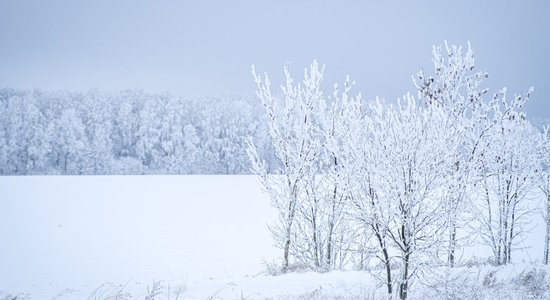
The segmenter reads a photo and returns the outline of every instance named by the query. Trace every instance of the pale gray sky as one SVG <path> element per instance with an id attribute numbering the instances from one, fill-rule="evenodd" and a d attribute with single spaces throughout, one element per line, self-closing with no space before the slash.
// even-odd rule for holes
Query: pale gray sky
<path id="1" fill-rule="evenodd" d="M 530 85 L 535 85 L 535 94 L 527 110 L 532 117 L 550 118 L 550 1 L 383 1 L 254 1 L 150 1 L 0 0 L 0 86 L 6 87 L 84 90 L 90 88 L 109 90 L 139 88 L 154 92 L 166 91 L 190 97 L 223 93 L 243 93 L 254 89 L 249 66 L 254 63 L 259 71 L 268 71 L 276 82 L 281 79 L 283 62 L 290 61 L 297 78 L 301 76 L 303 68 L 315 58 L 327 66 L 325 83 L 329 86 L 344 79 L 347 73 L 357 82 L 356 89 L 368 98 L 379 96 L 392 100 L 413 89 L 410 76 L 421 68 L 431 70 L 431 46 L 447 40 L 452 43 L 465 45 L 470 40 L 476 54 L 477 66 L 490 74 L 489 86 L 492 91 L 507 85 L 510 92 L 525 92 Z"/>

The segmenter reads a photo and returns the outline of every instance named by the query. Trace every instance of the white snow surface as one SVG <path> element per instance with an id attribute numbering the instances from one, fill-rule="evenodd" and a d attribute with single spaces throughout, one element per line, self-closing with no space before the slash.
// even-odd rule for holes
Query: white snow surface
<path id="1" fill-rule="evenodd" d="M 154 281 L 162 281 L 164 294 L 169 285 L 172 291 L 181 286 L 185 287 L 184 299 L 204 299 L 210 297 L 229 299 L 241 298 L 252 299 L 271 297 L 283 298 L 287 295 L 297 295 L 335 288 L 350 294 L 361 294 L 361 290 L 377 286 L 372 276 L 366 272 L 344 271 L 325 273 L 297 273 L 274 277 L 263 275 L 264 263 L 279 259 L 282 253 L 274 247 L 267 225 L 275 220 L 276 212 L 254 176 L 28 176 L 24 177 L 0 177 L 1 198 L 0 203 L 0 300 L 3 292 L 28 295 L 35 299 L 67 299 L 85 299 L 100 286 L 109 283 L 126 285 L 124 289 L 137 298 L 142 297 Z M 536 225 L 540 217 L 535 216 L 534 229 L 525 240 L 525 249 L 514 253 L 514 262 L 529 262 L 541 258 L 544 226 Z M 490 256 L 489 249 L 478 248 L 466 251 L 465 255 Z"/>
<path id="2" fill-rule="evenodd" d="M 276 215 L 254 177 L 247 176 L 39 176 L 35 177 L 0 177 L 0 188 L 2 192 L 0 227 L 2 242 L 0 249 L 0 290 L 27 292 L 38 298 L 54 296 L 47 293 L 67 288 L 91 291 L 102 283 L 111 282 L 117 283 L 136 282 L 151 284 L 153 280 L 197 280 L 258 274 L 262 269 L 262 260 L 272 260 L 280 252 L 273 248 L 267 225 Z"/>

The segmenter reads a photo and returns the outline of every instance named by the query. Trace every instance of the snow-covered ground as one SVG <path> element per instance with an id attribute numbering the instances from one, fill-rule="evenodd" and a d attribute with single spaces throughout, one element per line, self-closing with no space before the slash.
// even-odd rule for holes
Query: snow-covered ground
<path id="1" fill-rule="evenodd" d="M 1 201 L 0 236 L 2 240 L 0 250 L 0 290 L 23 292 L 29 292 L 39 298 L 51 297 L 64 288 L 90 291 L 103 283 L 141 282 L 145 285 L 157 280 L 177 279 L 186 281 L 257 274 L 262 268 L 262 260 L 272 260 L 279 252 L 274 248 L 266 224 L 275 216 L 266 196 L 262 194 L 254 176 L 78 176 L 53 177 L 4 177 L 0 178 Z"/>
<path id="2" fill-rule="evenodd" d="M 1 198 L 0 203 L 0 291 L 16 294 L 27 294 L 36 299 L 84 299 L 95 291 L 107 293 L 120 285 L 136 299 L 152 288 L 155 281 L 160 281 L 163 294 L 173 293 L 180 287 L 184 287 L 184 299 L 204 299 L 210 297 L 226 299 L 282 298 L 299 295 L 321 295 L 330 300 L 332 288 L 342 294 L 361 296 L 372 295 L 376 284 L 372 276 L 365 272 L 298 273 L 275 277 L 262 275 L 264 264 L 280 257 L 280 251 L 272 246 L 272 240 L 266 225 L 274 220 L 276 215 L 254 176 L 247 176 L 37 176 L 33 177 L 0 177 Z M 542 226 L 537 226 L 524 242 L 526 249 L 514 253 L 516 262 L 527 262 L 540 259 L 542 252 Z M 484 256 L 489 254 L 488 249 L 477 248 L 464 255 Z M 509 267 L 517 273 L 530 266 Z"/>

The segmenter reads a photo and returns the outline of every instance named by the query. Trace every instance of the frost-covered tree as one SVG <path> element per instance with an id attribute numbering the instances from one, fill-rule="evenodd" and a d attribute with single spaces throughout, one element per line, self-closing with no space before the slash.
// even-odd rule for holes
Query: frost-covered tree
<path id="1" fill-rule="evenodd" d="M 46 130 L 47 151 L 47 156 L 52 164 L 58 168 L 58 172 L 65 174 L 82 174 L 85 166 L 85 155 L 88 148 L 88 145 L 85 133 L 85 127 L 80 116 L 75 109 L 68 109 L 61 112 L 60 116 L 50 121 Z"/>
<path id="2" fill-rule="evenodd" d="M 488 91 L 479 87 L 488 76 L 486 72 L 474 72 L 475 66 L 473 52 L 469 46 L 464 55 L 460 46 L 449 46 L 445 43 L 446 55 L 442 55 L 442 47 L 433 47 L 435 76 L 427 76 L 420 71 L 414 81 L 420 96 L 427 104 L 444 107 L 461 136 L 457 150 L 455 165 L 451 166 L 451 178 L 446 192 L 447 230 L 447 261 L 450 266 L 454 266 L 457 243 L 457 227 L 464 231 L 469 219 L 465 218 L 468 208 L 473 205 L 476 186 L 484 185 L 485 214 L 483 236 L 485 241 L 492 246 L 497 263 L 506 263 L 510 258 L 513 239 L 521 234 L 516 222 L 523 214 L 514 213 L 517 206 L 511 198 L 526 194 L 532 184 L 532 176 L 525 176 L 525 183 L 518 187 L 523 191 L 516 195 L 505 196 L 507 189 L 515 189 L 514 179 L 498 180 L 508 173 L 518 173 L 518 168 L 514 171 L 512 166 L 522 158 L 527 165 L 532 165 L 533 133 L 520 128 L 531 128 L 521 110 L 527 98 L 516 97 L 513 101 L 507 102 L 504 92 L 497 93 L 490 102 L 482 98 Z M 521 133 L 518 137 L 524 142 L 523 149 L 517 148 L 513 151 L 527 151 L 517 156 L 504 154 L 511 149 L 505 146 L 518 129 Z M 495 197 L 503 200 L 501 208 L 495 208 Z M 499 171 L 489 170 L 496 167 Z M 502 182 L 509 186 L 503 187 Z"/>
<path id="3" fill-rule="evenodd" d="M 200 139 L 195 128 L 192 124 L 188 124 L 183 127 L 183 163 L 182 169 L 187 170 L 192 170 L 190 169 L 200 170 L 197 165 L 200 165 L 200 154 L 201 150 L 200 145 Z"/>
<path id="4" fill-rule="evenodd" d="M 351 136 L 356 128 L 357 123 L 353 122 L 361 119 L 361 94 L 354 97 L 349 95 L 353 84 L 347 76 L 341 91 L 335 84 L 333 95 L 325 102 L 321 111 L 321 127 L 324 139 L 319 165 L 322 174 L 320 178 L 323 195 L 323 210 L 326 220 L 323 229 L 326 241 L 322 247 L 326 249 L 323 258 L 325 267 L 331 268 L 342 267 L 346 259 L 347 252 L 351 248 L 353 231 L 350 227 L 349 205 L 350 193 L 349 171 L 345 168 L 349 161 Z"/>
<path id="5" fill-rule="evenodd" d="M 113 145 L 111 136 L 113 119 L 112 114 L 111 98 L 96 91 L 90 91 L 85 96 L 83 100 L 83 110 L 87 112 L 83 121 L 89 146 L 86 150 L 83 174 L 112 174 L 113 149 Z"/>
<path id="6" fill-rule="evenodd" d="M 43 115 L 40 111 L 36 98 L 31 95 L 15 94 L 3 100 L 0 124 L 1 139 L 4 141 L 0 144 L 1 159 L 2 157 L 0 169 L 3 174 L 35 174 L 43 171 L 45 167 L 45 163 L 44 159 L 45 154 L 44 139 L 44 125 L 45 120 Z"/>
<path id="7" fill-rule="evenodd" d="M 185 171 L 186 155 L 184 145 L 185 140 L 184 129 L 184 124 L 183 107 L 182 103 L 173 98 L 168 97 L 166 107 L 164 110 L 160 133 L 160 157 L 157 163 L 157 168 L 169 174 L 177 174 Z"/>
<path id="8" fill-rule="evenodd" d="M 162 100 L 161 96 L 158 96 L 147 98 L 142 109 L 139 111 L 139 126 L 136 133 L 136 154 L 146 168 L 153 170 L 157 170 L 157 167 L 161 165 L 161 159 L 163 155 L 163 146 L 161 143 L 162 128 L 165 116 L 163 109 L 159 104 Z"/>
<path id="9" fill-rule="evenodd" d="M 390 202 L 385 199 L 382 194 L 383 188 L 380 171 L 386 158 L 383 151 L 377 151 L 372 130 L 377 126 L 369 116 L 363 116 L 360 111 L 359 102 L 349 106 L 343 112 L 346 121 L 340 129 L 342 139 L 347 140 L 346 147 L 342 149 L 341 160 L 344 170 L 344 176 L 348 179 L 350 192 L 350 216 L 357 221 L 365 239 L 361 239 L 359 244 L 362 269 L 369 263 L 365 262 L 364 251 L 365 247 L 374 253 L 376 258 L 384 265 L 385 276 L 380 280 L 386 285 L 388 297 L 392 297 L 394 290 L 394 279 L 392 274 L 391 257 L 391 243 L 388 230 L 390 221 Z M 377 109 L 373 110 L 372 105 L 369 112 L 376 111 L 381 114 L 382 110 L 381 103 L 376 101 Z"/>
<path id="10" fill-rule="evenodd" d="M 112 102 L 115 107 L 113 117 L 113 131 L 111 136 L 113 141 L 113 149 L 115 158 L 118 159 L 122 157 L 128 157 L 135 156 L 136 134 L 138 126 L 137 100 L 140 96 L 134 92 L 130 91 L 123 92 L 117 97 L 112 97 Z"/>
<path id="11" fill-rule="evenodd" d="M 352 231 L 349 227 L 349 221 L 347 208 L 349 195 L 347 179 L 343 171 L 342 150 L 348 147 L 344 134 L 347 134 L 343 128 L 347 122 L 348 108 L 360 101 L 360 97 L 352 98 L 348 96 L 351 86 L 349 79 L 344 83 L 344 90 L 340 93 L 336 86 L 332 97 L 320 102 L 318 112 L 314 119 L 316 131 L 314 138 L 320 139 L 319 148 L 319 154 L 313 167 L 304 178 L 302 200 L 296 220 L 296 239 L 292 251 L 297 260 L 315 269 L 328 270 L 342 268 L 346 262 L 349 252 Z"/>
<path id="12" fill-rule="evenodd" d="M 469 221 L 468 214 L 471 203 L 468 196 L 476 179 L 474 175 L 475 159 L 479 152 L 478 144 L 482 141 L 490 124 L 486 123 L 486 106 L 483 97 L 489 90 L 479 87 L 488 76 L 486 72 L 475 71 L 475 61 L 473 51 L 469 43 L 466 51 L 455 45 L 450 46 L 445 42 L 445 53 L 441 46 L 433 47 L 433 55 L 434 75 L 430 76 L 421 71 L 413 79 L 420 98 L 427 106 L 437 106 L 443 108 L 449 119 L 449 126 L 453 127 L 458 137 L 454 164 L 450 166 L 448 179 L 444 195 L 444 205 L 446 213 L 446 259 L 449 266 L 454 266 L 456 258 L 457 241 L 457 229 L 460 228 L 464 232 L 463 236 L 469 236 L 465 226 Z M 458 240 L 464 242 L 464 238 Z"/>
<path id="13" fill-rule="evenodd" d="M 530 95 L 531 89 L 524 98 L 519 95 L 508 101 L 506 97 L 506 88 L 496 94 L 491 103 L 490 121 L 492 125 L 489 129 L 480 147 L 482 147 L 478 160 L 482 191 L 483 206 L 482 213 L 482 236 L 486 244 L 492 248 L 496 264 L 506 264 L 511 262 L 511 254 L 516 241 L 525 232 L 524 224 L 529 220 L 528 216 L 532 211 L 532 206 L 529 202 L 529 194 L 535 186 L 535 174 L 538 168 L 536 133 L 533 127 L 526 119 L 523 107 Z"/>
<path id="14" fill-rule="evenodd" d="M 381 199 L 382 208 L 377 208 L 378 212 L 387 208 L 387 219 L 383 225 L 388 238 L 399 253 L 398 257 L 401 263 L 401 271 L 399 283 L 399 297 L 406 300 L 410 283 L 423 256 L 430 252 L 438 242 L 444 229 L 443 204 L 441 197 L 441 187 L 448 180 L 448 170 L 453 163 L 457 136 L 453 127 L 449 125 L 448 116 L 442 108 L 437 106 L 422 107 L 409 94 L 396 105 L 383 110 L 380 105 L 373 106 L 373 111 L 369 116 L 370 128 L 369 132 L 372 136 L 371 151 L 377 153 L 375 158 L 380 160 L 377 167 L 375 180 L 379 180 L 380 188 L 375 196 Z"/>
<path id="15" fill-rule="evenodd" d="M 320 85 L 323 75 L 323 69 L 314 61 L 309 70 L 305 70 L 304 80 L 301 84 L 295 85 L 291 76 L 288 65 L 284 68 L 286 79 L 286 84 L 282 86 L 283 98 L 279 99 L 272 95 L 270 81 L 267 75 L 262 76 L 257 74 L 253 68 L 252 72 L 257 85 L 257 94 L 263 104 L 268 117 L 269 132 L 275 153 L 281 162 L 281 166 L 274 175 L 268 175 L 265 163 L 259 155 L 255 146 L 249 141 L 248 153 L 252 163 L 252 171 L 259 176 L 263 187 L 270 196 L 273 206 L 279 211 L 279 221 L 270 228 L 278 246 L 283 249 L 283 270 L 289 269 L 289 255 L 296 236 L 296 218 L 302 204 L 303 197 L 306 192 L 304 188 L 304 182 L 315 167 L 316 159 L 320 153 L 320 137 L 314 120 L 323 97 Z"/>

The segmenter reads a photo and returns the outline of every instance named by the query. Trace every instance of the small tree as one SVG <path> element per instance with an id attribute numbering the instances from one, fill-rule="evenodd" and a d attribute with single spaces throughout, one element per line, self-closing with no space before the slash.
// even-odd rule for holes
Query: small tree
<path id="1" fill-rule="evenodd" d="M 448 126 L 454 128 L 458 138 L 454 162 L 450 167 L 448 180 L 444 194 L 444 206 L 446 217 L 446 258 L 448 266 L 453 267 L 456 259 L 455 253 L 458 245 L 457 229 L 465 229 L 465 224 L 469 221 L 466 217 L 470 204 L 468 197 L 476 180 L 474 174 L 476 156 L 479 151 L 477 146 L 484 137 L 487 127 L 492 125 L 484 122 L 486 115 L 486 106 L 482 96 L 486 94 L 488 90 L 479 88 L 488 76 L 486 72 L 475 71 L 475 64 L 474 53 L 469 43 L 467 50 L 463 53 L 463 48 L 455 45 L 450 46 L 445 42 L 445 53 L 441 46 L 433 47 L 433 54 L 434 76 L 428 76 L 421 70 L 413 79 L 421 100 L 428 106 L 437 106 L 444 109 L 449 118 Z"/>
<path id="2" fill-rule="evenodd" d="M 517 96 L 509 103 L 506 98 L 506 90 L 504 89 L 496 94 L 490 106 L 492 118 L 490 127 L 481 146 L 483 148 L 478 159 L 480 177 L 482 184 L 483 205 L 482 224 L 482 236 L 487 245 L 491 246 L 496 264 L 506 264 L 510 262 L 514 241 L 524 233 L 524 225 L 533 209 L 529 206 L 528 195 L 532 190 L 536 182 L 534 178 L 538 166 L 536 148 L 536 135 L 534 129 L 528 121 L 522 109 L 530 94 L 531 89 L 525 97 Z"/>
<path id="3" fill-rule="evenodd" d="M 316 121 L 319 135 L 321 139 L 320 152 L 315 164 L 310 173 L 305 177 L 303 201 L 298 220 L 299 231 L 297 232 L 300 242 L 295 244 L 297 256 L 304 258 L 303 262 L 317 268 L 328 270 L 342 267 L 347 259 L 347 253 L 351 243 L 348 213 L 349 183 L 345 171 L 345 156 L 349 147 L 349 133 L 345 128 L 348 124 L 354 108 L 358 106 L 361 97 L 353 98 L 348 97 L 352 85 L 348 78 L 345 83 L 343 91 L 339 91 L 336 84 L 332 97 L 321 102 L 318 117 Z"/>
<path id="4" fill-rule="evenodd" d="M 375 210 L 380 211 L 387 210 L 387 221 L 383 222 L 387 236 L 399 254 L 401 265 L 401 274 L 399 282 L 399 299 L 407 299 L 410 284 L 422 255 L 430 252 L 435 244 L 437 245 L 444 229 L 443 207 L 440 194 L 441 185 L 445 185 L 448 178 L 448 171 L 454 162 L 454 155 L 456 151 L 457 137 L 453 127 L 449 126 L 448 117 L 444 110 L 437 106 L 422 107 L 410 95 L 406 95 L 403 101 L 399 101 L 397 106 L 384 109 L 377 105 L 370 116 L 369 132 L 372 136 L 371 151 L 378 153 L 376 158 L 381 161 L 376 171 L 380 188 L 375 196 L 381 198 L 382 207 Z"/>
<path id="5" fill-rule="evenodd" d="M 277 99 L 271 94 L 270 82 L 267 74 L 263 76 L 257 75 L 253 67 L 252 72 L 258 88 L 257 94 L 264 106 L 267 115 L 271 140 L 277 158 L 281 160 L 281 166 L 275 175 L 268 175 L 266 167 L 263 161 L 259 156 L 255 146 L 249 141 L 247 151 L 252 163 L 252 172 L 258 175 L 264 189 L 270 196 L 273 205 L 279 212 L 279 221 L 270 228 L 277 245 L 283 249 L 283 269 L 287 270 L 289 266 L 289 256 L 291 245 L 295 239 L 295 225 L 297 213 L 301 205 L 301 195 L 305 192 L 303 185 L 306 178 L 314 167 L 317 158 L 320 152 L 320 140 L 314 119 L 322 98 L 322 93 L 320 85 L 323 75 L 323 70 L 315 60 L 308 71 L 306 68 L 302 84 L 294 85 L 288 65 L 284 68 L 286 79 L 286 85 L 282 87 L 283 99 Z"/>
<path id="6" fill-rule="evenodd" d="M 384 187 L 380 171 L 383 167 L 388 158 L 385 156 L 385 152 L 380 150 L 375 143 L 375 132 L 379 132 L 382 119 L 376 119 L 372 116 L 382 116 L 382 108 L 379 101 L 369 108 L 369 116 L 363 116 L 358 102 L 353 105 L 344 106 L 342 114 L 346 121 L 340 126 L 341 138 L 348 141 L 347 146 L 342 150 L 341 158 L 344 168 L 344 174 L 348 179 L 350 187 L 350 213 L 352 217 L 358 224 L 366 240 L 361 241 L 361 248 L 374 242 L 376 257 L 382 262 L 385 271 L 384 282 L 387 289 L 388 298 L 392 297 L 394 291 L 391 261 L 391 243 L 388 229 L 390 221 L 390 203 L 384 196 Z"/>

